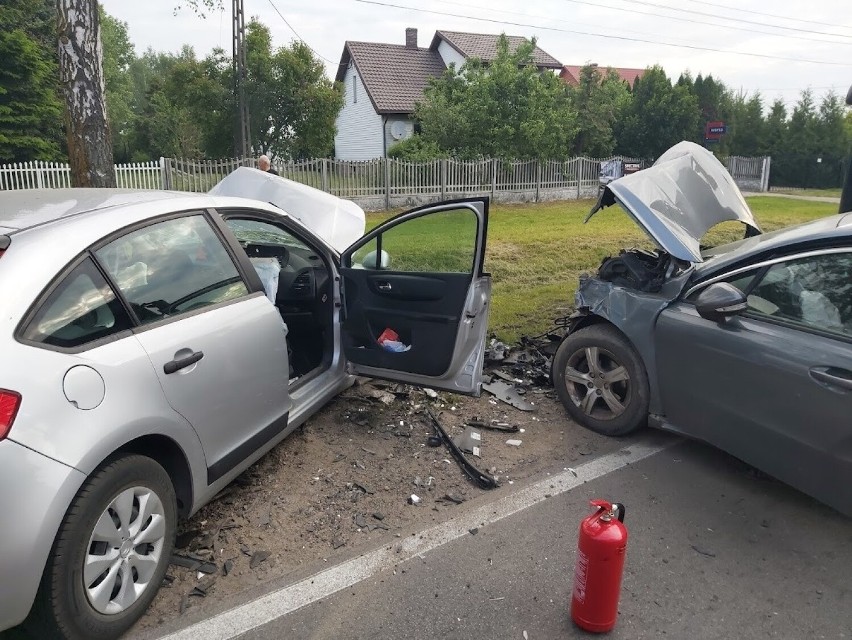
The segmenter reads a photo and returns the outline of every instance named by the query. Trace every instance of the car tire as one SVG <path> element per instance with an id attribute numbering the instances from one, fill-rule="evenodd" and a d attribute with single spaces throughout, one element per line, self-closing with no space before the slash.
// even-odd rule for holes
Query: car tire
<path id="1" fill-rule="evenodd" d="M 141 617 L 159 590 L 174 547 L 177 514 L 174 487 L 168 474 L 157 462 L 145 456 L 127 455 L 107 462 L 88 478 L 73 500 L 60 526 L 44 572 L 35 604 L 25 626 L 37 638 L 60 638 L 70 640 L 104 640 L 118 638 Z"/>
<path id="2" fill-rule="evenodd" d="M 647 424 L 649 401 L 648 377 L 640 356 L 624 335 L 611 325 L 601 323 L 582 328 L 572 333 L 563 340 L 554 357 L 552 372 L 554 386 L 560 400 L 572 418 L 580 424 L 600 434 L 610 436 L 623 436 L 631 433 Z"/>

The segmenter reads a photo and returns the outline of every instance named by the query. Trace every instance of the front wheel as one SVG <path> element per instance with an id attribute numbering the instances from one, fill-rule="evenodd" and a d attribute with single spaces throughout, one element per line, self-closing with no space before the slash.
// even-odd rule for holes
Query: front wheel
<path id="1" fill-rule="evenodd" d="M 640 356 L 626 338 L 615 328 L 606 324 L 596 324 L 578 330 L 567 337 L 559 347 L 553 361 L 553 381 L 558 396 L 572 418 L 582 425 L 600 434 L 611 436 L 627 435 L 646 424 L 649 404 L 648 378 Z"/>
<path id="2" fill-rule="evenodd" d="M 155 596 L 163 579 L 173 549 L 176 523 L 176 500 L 173 486 L 167 472 L 152 459 L 137 455 L 130 455 L 109 462 L 90 477 L 74 499 L 61 525 L 43 576 L 35 606 L 28 622 L 39 638 L 106 640 L 119 637 L 140 618 Z"/>

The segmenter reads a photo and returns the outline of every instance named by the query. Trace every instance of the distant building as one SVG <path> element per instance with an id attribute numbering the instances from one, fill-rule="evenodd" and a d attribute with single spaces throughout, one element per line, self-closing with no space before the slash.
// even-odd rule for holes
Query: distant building
<path id="1" fill-rule="evenodd" d="M 428 49 L 418 47 L 417 28 L 406 28 L 405 45 L 349 41 L 345 42 L 336 77 L 344 89 L 344 104 L 336 121 L 335 154 L 339 160 L 366 160 L 387 156 L 387 150 L 395 143 L 414 134 L 413 116 L 415 104 L 422 99 L 430 78 L 439 76 L 453 63 L 458 69 L 467 59 L 476 57 L 487 63 L 495 59 L 500 35 L 436 31 Z M 542 70 L 558 70 L 563 68 L 562 64 L 537 46 L 533 54 L 533 62 Z M 517 36 L 507 36 L 511 51 L 516 49 L 527 39 Z"/>
<path id="2" fill-rule="evenodd" d="M 569 85 L 578 85 L 580 79 L 582 66 L 564 65 L 560 73 L 560 77 Z M 644 74 L 645 69 L 623 68 L 611 67 L 617 72 L 621 79 L 628 83 L 631 89 L 634 87 L 635 81 Z M 599 67 L 602 74 L 606 73 L 606 67 Z M 592 66 L 598 66 L 595 62 Z"/>

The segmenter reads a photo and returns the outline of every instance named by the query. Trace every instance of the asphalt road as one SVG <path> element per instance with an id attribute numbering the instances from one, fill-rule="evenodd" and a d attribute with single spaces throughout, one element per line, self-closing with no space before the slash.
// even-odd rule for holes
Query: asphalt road
<path id="1" fill-rule="evenodd" d="M 604 497 L 625 503 L 630 536 L 618 623 L 610 638 L 809 638 L 852 638 L 852 521 L 722 453 L 695 442 L 676 443 L 667 449 L 547 499 L 408 560 L 239 636 L 250 640 L 307 639 L 471 639 L 544 639 L 589 637 L 572 625 L 568 611 L 577 527 L 593 497 Z"/>

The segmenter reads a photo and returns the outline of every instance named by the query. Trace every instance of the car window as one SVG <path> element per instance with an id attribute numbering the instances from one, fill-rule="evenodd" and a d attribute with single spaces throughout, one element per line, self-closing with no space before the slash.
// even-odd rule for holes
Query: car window
<path id="1" fill-rule="evenodd" d="M 469 273 L 473 271 L 478 221 L 474 212 L 467 208 L 434 212 L 398 223 L 356 250 L 352 257 L 352 266 L 357 267 L 386 269 L 400 272 Z"/>
<path id="2" fill-rule="evenodd" d="M 299 249 L 305 251 L 312 251 L 308 246 L 287 231 L 273 224 L 258 220 L 237 218 L 229 218 L 226 222 L 243 247 L 254 245 L 268 245 Z"/>
<path id="3" fill-rule="evenodd" d="M 54 290 L 48 295 L 22 333 L 24 339 L 58 347 L 73 348 L 131 329 L 132 322 L 111 288 L 91 260 L 87 258 L 72 270 Z"/>
<path id="4" fill-rule="evenodd" d="M 99 249 L 96 254 L 130 304 L 142 324 L 148 323 L 206 306 L 223 302 L 246 295 L 248 291 L 231 258 L 203 215 L 193 215 L 157 223 L 130 233 Z"/>
<path id="5" fill-rule="evenodd" d="M 852 252 L 820 255 L 776 264 L 771 266 L 762 277 L 752 288 L 748 296 L 748 308 L 750 312 L 785 320 L 812 328 L 852 336 Z"/>

